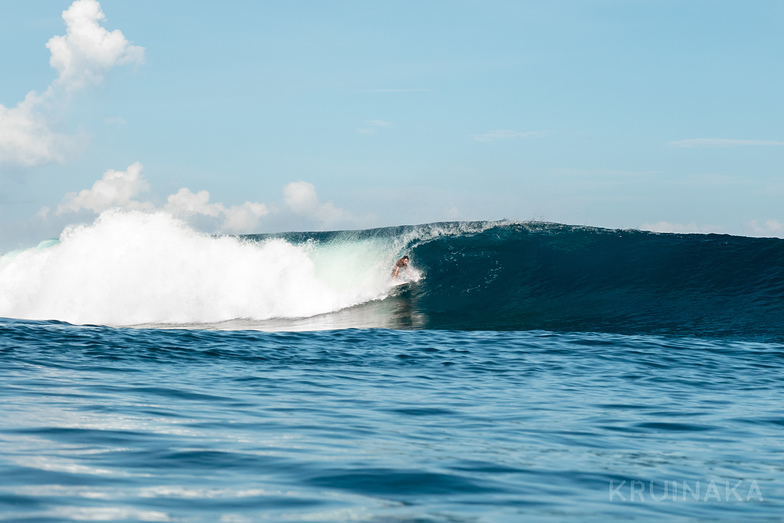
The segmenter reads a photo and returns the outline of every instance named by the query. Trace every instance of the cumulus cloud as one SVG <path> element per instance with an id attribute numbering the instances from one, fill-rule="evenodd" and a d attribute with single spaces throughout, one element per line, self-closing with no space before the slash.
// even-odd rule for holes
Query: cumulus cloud
<path id="1" fill-rule="evenodd" d="M 720 233 L 725 232 L 719 227 L 708 225 L 699 225 L 693 221 L 687 224 L 683 224 L 662 221 L 654 223 L 645 223 L 638 228 L 641 230 L 654 232 L 671 233 Z"/>
<path id="2" fill-rule="evenodd" d="M 181 188 L 178 192 L 169 196 L 165 208 L 169 211 L 175 214 L 188 216 L 192 215 L 201 214 L 207 216 L 215 217 L 219 216 L 222 208 L 222 204 L 209 202 L 210 196 L 208 191 L 204 190 L 194 193 L 187 188 Z"/>
<path id="3" fill-rule="evenodd" d="M 744 232 L 749 235 L 753 236 L 774 237 L 784 237 L 784 223 L 774 219 L 767 219 L 764 223 L 760 223 L 756 220 L 753 220 L 743 226 Z"/>
<path id="4" fill-rule="evenodd" d="M 721 139 L 700 138 L 696 139 L 688 139 L 676 141 L 672 141 L 668 143 L 671 146 L 681 148 L 727 148 L 745 146 L 784 146 L 784 141 L 760 140 L 730 139 Z"/>
<path id="5" fill-rule="evenodd" d="M 541 137 L 550 133 L 546 131 L 539 131 L 521 132 L 510 130 L 495 130 L 487 133 L 476 135 L 472 135 L 472 138 L 477 141 L 488 143 L 492 143 L 499 140 L 518 139 Z"/>
<path id="6" fill-rule="evenodd" d="M 36 213 L 39 220 L 50 220 L 55 216 L 67 219 L 77 213 L 89 213 L 98 214 L 111 209 L 148 211 L 163 211 L 183 219 L 198 228 L 210 232 L 235 233 L 249 233 L 256 232 L 263 219 L 270 216 L 273 224 L 284 227 L 299 226 L 324 228 L 340 224 L 353 224 L 359 220 L 354 215 L 336 206 L 330 200 L 322 203 L 313 184 L 302 180 L 288 184 L 282 189 L 283 205 L 277 204 L 267 205 L 263 203 L 250 201 L 235 205 L 227 205 L 221 202 L 213 202 L 207 190 L 194 191 L 184 186 L 167 197 L 164 205 L 157 205 L 145 198 L 150 191 L 150 185 L 144 176 L 144 167 L 137 161 L 121 171 L 109 169 L 90 188 L 65 194 L 53 212 L 50 207 L 43 207 Z"/>
<path id="7" fill-rule="evenodd" d="M 209 191 L 203 190 L 194 193 L 187 188 L 182 188 L 176 193 L 169 196 L 164 209 L 172 214 L 186 218 L 200 215 L 209 217 L 223 219 L 220 229 L 226 232 L 246 232 L 251 230 L 257 225 L 260 218 L 268 214 L 269 210 L 265 204 L 247 201 L 240 205 L 228 207 L 221 203 L 210 203 Z"/>
<path id="8" fill-rule="evenodd" d="M 260 218 L 268 214 L 268 210 L 267 206 L 261 203 L 247 201 L 240 205 L 228 207 L 223 209 L 224 218 L 222 228 L 225 231 L 239 233 L 253 230 L 259 222 Z"/>
<path id="9" fill-rule="evenodd" d="M 32 90 L 14 109 L 0 105 L 0 164 L 31 166 L 52 162 L 62 162 L 80 139 L 55 131 L 50 109 L 67 103 L 70 94 L 90 84 L 97 84 L 101 82 L 106 71 L 117 65 L 132 63 L 142 64 L 145 49 L 130 44 L 120 30 L 108 31 L 99 24 L 106 19 L 97 0 L 76 0 L 62 15 L 66 25 L 66 35 L 52 37 L 46 45 L 51 52 L 50 65 L 58 71 L 58 78 L 40 95 Z"/>
<path id="10" fill-rule="evenodd" d="M 137 210 L 150 211 L 159 209 L 151 202 L 140 198 L 151 189 L 143 174 L 143 166 L 138 161 L 128 167 L 125 171 L 107 170 L 100 180 L 96 181 L 90 189 L 67 193 L 56 208 L 55 214 L 59 216 L 87 211 L 97 214 L 110 209 Z M 252 232 L 259 223 L 260 218 L 268 214 L 269 210 L 265 204 L 247 201 L 239 205 L 229 206 L 219 202 L 210 202 L 209 191 L 202 190 L 195 193 L 186 187 L 167 197 L 167 202 L 161 209 L 184 219 L 202 219 L 201 224 L 212 230 L 234 233 Z M 43 206 L 37 214 L 40 219 L 48 219 L 51 209 Z"/>
<path id="11" fill-rule="evenodd" d="M 64 196 L 56 211 L 58 215 L 68 212 L 77 212 L 84 209 L 99 213 L 111 208 L 121 208 L 134 210 L 152 209 L 152 204 L 148 202 L 139 202 L 136 198 L 143 193 L 149 191 L 149 184 L 141 175 L 143 166 L 137 162 L 128 167 L 126 171 L 107 170 L 101 179 L 95 182 L 91 189 L 68 193 Z"/>
<path id="12" fill-rule="evenodd" d="M 80 89 L 89 84 L 97 84 L 102 81 L 104 72 L 116 65 L 131 63 L 142 64 L 144 59 L 144 48 L 131 45 L 120 30 L 109 31 L 99 24 L 106 19 L 99 3 L 95 0 L 77 0 L 62 14 L 66 27 L 66 35 L 52 37 L 46 45 L 51 52 L 50 65 L 60 73 L 56 81 L 68 90 Z"/>
<path id="13" fill-rule="evenodd" d="M 284 201 L 290 210 L 296 214 L 311 218 L 317 220 L 323 226 L 329 226 L 341 221 L 351 221 L 350 215 L 345 211 L 335 206 L 331 201 L 325 202 L 320 201 L 316 192 L 315 185 L 301 180 L 296 182 L 292 182 L 286 185 L 283 189 Z"/>

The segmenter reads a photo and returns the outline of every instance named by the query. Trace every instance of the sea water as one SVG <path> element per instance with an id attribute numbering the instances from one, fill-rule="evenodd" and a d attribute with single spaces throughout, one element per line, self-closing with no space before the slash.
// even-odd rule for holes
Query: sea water
<path id="1" fill-rule="evenodd" d="M 107 213 L 94 224 L 68 229 L 59 240 L 0 258 L 0 501 L 0 519 L 19 521 L 276 521 L 465 522 L 653 520 L 780 520 L 784 506 L 784 240 L 708 235 L 668 235 L 533 223 L 451 223 L 357 231 L 230 237 L 206 236 L 163 214 Z M 388 277 L 395 260 L 404 254 L 411 256 L 412 271 L 402 286 Z"/>

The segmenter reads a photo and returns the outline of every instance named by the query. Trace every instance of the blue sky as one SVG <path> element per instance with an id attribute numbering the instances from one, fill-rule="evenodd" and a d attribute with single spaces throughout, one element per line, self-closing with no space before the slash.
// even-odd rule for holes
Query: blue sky
<path id="1" fill-rule="evenodd" d="M 446 1 L 254 2 L 44 0 L 29 2 L 0 0 L 0 71 L 0 250 L 55 237 L 69 223 L 90 220 L 106 208 L 165 209 L 213 232 L 245 233 L 300 229 L 358 228 L 448 220 L 540 219 L 573 224 L 689 232 L 717 232 L 784 237 L 784 105 L 780 91 L 784 82 L 784 3 L 779 0 L 745 2 L 713 0 Z M 82 13 L 68 25 L 62 12 Z"/>

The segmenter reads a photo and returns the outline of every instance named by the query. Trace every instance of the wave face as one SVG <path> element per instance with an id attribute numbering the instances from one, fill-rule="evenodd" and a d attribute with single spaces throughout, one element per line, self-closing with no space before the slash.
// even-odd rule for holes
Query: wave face
<path id="1" fill-rule="evenodd" d="M 576 227 L 553 224 L 533 223 L 503 225 L 451 238 L 438 238 L 412 248 L 412 261 L 427 274 L 412 298 L 427 317 L 427 328 L 581 331 L 669 334 L 752 339 L 784 339 L 784 240 L 751 238 L 722 235 L 669 234 Z"/>
<path id="2" fill-rule="evenodd" d="M 178 325 L 226 328 L 315 329 L 357 327 L 419 328 L 469 330 L 539 330 L 654 334 L 784 341 L 784 240 L 714 235 L 662 234 L 538 223 L 461 222 L 337 232 L 217 237 L 197 233 L 166 214 L 116 213 L 104 213 L 93 225 L 69 228 L 55 245 L 45 245 L 0 259 L 0 316 L 115 325 Z M 401 286 L 389 281 L 392 264 L 405 253 L 412 258 L 411 282 Z"/>

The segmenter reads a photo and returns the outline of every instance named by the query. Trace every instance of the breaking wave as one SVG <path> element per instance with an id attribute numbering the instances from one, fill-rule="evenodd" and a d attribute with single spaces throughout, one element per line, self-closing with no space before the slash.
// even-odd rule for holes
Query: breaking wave
<path id="1" fill-rule="evenodd" d="M 371 230 L 218 237 L 198 233 L 165 213 L 106 212 L 92 224 L 68 228 L 58 241 L 0 258 L 0 316 L 112 325 L 170 325 L 231 328 L 307 329 L 358 327 L 422 328 L 469 330 L 546 330 L 668 334 L 774 340 L 784 340 L 784 240 L 714 235 L 666 234 L 569 226 L 549 223 L 467 222 L 391 227 Z M 394 261 L 405 253 L 411 257 L 412 267 L 405 282 L 389 278 Z"/>

